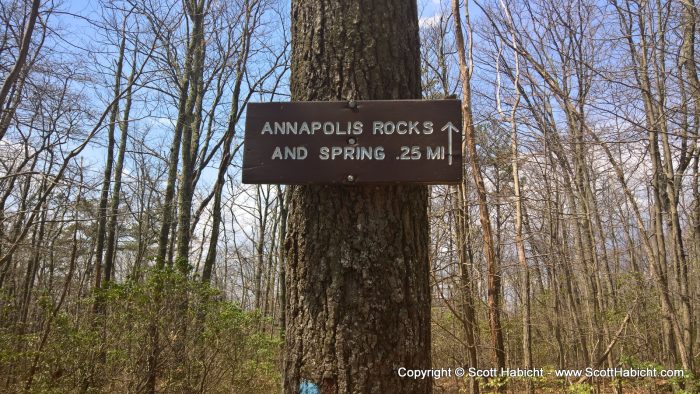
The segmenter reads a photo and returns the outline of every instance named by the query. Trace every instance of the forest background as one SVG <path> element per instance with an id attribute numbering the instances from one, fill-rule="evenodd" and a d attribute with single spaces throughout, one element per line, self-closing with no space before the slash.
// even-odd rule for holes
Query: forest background
<path id="1" fill-rule="evenodd" d="M 276 392 L 280 390 L 285 296 L 284 243 L 289 196 L 285 186 L 241 184 L 242 133 L 247 102 L 289 100 L 290 4 L 280 0 L 0 0 L 0 391 L 195 392 Z M 581 380 L 448 379 L 436 383 L 435 391 L 540 389 L 556 391 L 633 390 L 692 392 L 698 389 L 700 280 L 700 83 L 697 70 L 698 10 L 693 1 L 580 0 L 482 1 L 419 1 L 423 97 L 432 100 L 455 95 L 469 103 L 473 116 L 462 185 L 430 187 L 430 253 L 432 300 L 432 358 L 434 367 L 583 368 L 587 367 L 678 368 L 686 371 L 685 379 Z"/>

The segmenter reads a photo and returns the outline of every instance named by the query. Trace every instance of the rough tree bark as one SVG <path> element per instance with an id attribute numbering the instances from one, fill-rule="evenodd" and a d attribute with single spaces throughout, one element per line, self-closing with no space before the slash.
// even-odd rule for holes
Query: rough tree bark
<path id="1" fill-rule="evenodd" d="M 431 380 L 399 378 L 398 367 L 430 369 L 430 296 L 428 250 L 427 189 L 422 186 L 332 186 L 314 185 L 293 187 L 286 242 L 287 318 L 285 373 L 285 393 L 299 392 L 301 384 L 316 385 L 322 393 L 371 392 L 427 393 L 431 391 Z M 358 99 L 416 99 L 421 97 L 418 23 L 416 2 L 401 0 L 293 0 L 292 5 L 292 44 L 291 93 L 294 101 Z"/>

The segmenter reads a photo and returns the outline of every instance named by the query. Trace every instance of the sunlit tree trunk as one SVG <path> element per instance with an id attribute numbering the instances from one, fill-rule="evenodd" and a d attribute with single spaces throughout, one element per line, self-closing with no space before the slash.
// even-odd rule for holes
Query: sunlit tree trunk
<path id="1" fill-rule="evenodd" d="M 497 369 L 505 368 L 505 350 L 500 316 L 501 276 L 492 233 L 492 228 L 486 191 L 476 146 L 474 125 L 471 109 L 471 88 L 470 84 L 471 74 L 471 63 L 467 64 L 468 59 L 465 53 L 465 43 L 462 30 L 462 24 L 459 1 L 453 0 L 453 12 L 455 23 L 455 30 L 460 68 L 460 75 L 462 87 L 462 110 L 466 149 L 469 160 L 478 198 L 481 227 L 484 245 L 484 255 L 488 266 L 487 300 L 489 315 L 489 323 L 491 331 L 491 342 L 495 357 L 495 365 Z"/>

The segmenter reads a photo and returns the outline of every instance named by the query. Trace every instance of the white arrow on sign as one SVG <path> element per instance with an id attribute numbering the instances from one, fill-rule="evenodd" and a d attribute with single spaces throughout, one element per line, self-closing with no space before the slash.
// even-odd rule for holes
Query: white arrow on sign
<path id="1" fill-rule="evenodd" d="M 441 132 L 447 130 L 448 132 L 448 165 L 452 165 L 452 133 L 453 131 L 459 133 L 461 131 L 450 122 L 448 122 L 441 128 Z"/>

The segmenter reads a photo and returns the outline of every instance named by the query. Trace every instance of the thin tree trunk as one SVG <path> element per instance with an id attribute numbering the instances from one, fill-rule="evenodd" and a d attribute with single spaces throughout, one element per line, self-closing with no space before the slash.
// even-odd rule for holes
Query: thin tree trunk
<path id="1" fill-rule="evenodd" d="M 9 120 L 13 115 L 13 110 L 16 109 L 16 105 L 9 106 L 6 113 L 6 102 L 11 91 L 15 84 L 18 80 L 25 66 L 31 43 L 32 37 L 38 17 L 41 0 L 33 0 L 26 21 L 23 32 L 18 55 L 12 68 L 6 77 L 0 89 L 0 125 L 9 124 Z M 4 138 L 7 127 L 0 127 L 0 141 Z M 22 95 L 19 89 L 14 93 L 18 97 Z"/>
<path id="2" fill-rule="evenodd" d="M 277 195 L 280 200 L 279 211 L 280 224 L 278 253 L 279 279 L 280 328 L 280 337 L 284 339 L 286 332 L 286 308 L 287 304 L 286 289 L 286 266 L 284 242 L 286 238 L 288 210 L 291 198 L 290 188 L 285 188 L 283 192 L 281 187 L 277 184 Z"/>
<path id="3" fill-rule="evenodd" d="M 104 278 L 105 285 L 113 280 L 114 261 L 116 257 L 117 243 L 117 228 L 120 199 L 122 178 L 130 118 L 130 114 L 132 103 L 132 88 L 134 81 L 136 70 L 134 66 L 129 78 L 129 84 L 126 91 L 125 98 L 125 105 L 122 120 L 119 125 L 121 132 L 120 140 L 114 172 L 114 180 L 112 194 L 109 211 L 108 234 L 107 233 Z M 134 53 L 135 55 L 137 50 L 135 47 Z M 134 55 L 134 65 L 136 64 Z"/>
<path id="4" fill-rule="evenodd" d="M 232 144 L 239 118 L 240 95 L 242 82 L 246 72 L 250 43 L 252 32 L 250 28 L 250 21 L 252 10 L 247 0 L 245 4 L 246 10 L 243 31 L 245 36 L 242 38 L 241 55 L 237 58 L 236 69 L 236 78 L 232 95 L 232 101 L 228 121 L 227 129 L 223 139 L 223 150 L 221 162 L 218 170 L 217 177 L 214 187 L 214 200 L 212 210 L 212 231 L 203 269 L 202 281 L 206 283 L 210 283 L 216 257 L 221 224 L 222 220 L 221 209 L 223 188 L 225 183 L 226 175 L 232 160 L 240 146 L 232 150 Z"/>
<path id="5" fill-rule="evenodd" d="M 193 5 L 190 0 L 183 5 L 188 9 L 188 15 L 195 14 L 198 22 L 193 21 L 193 31 L 188 43 L 184 66 L 179 81 L 178 115 L 174 129 L 173 138 L 168 163 L 168 172 L 167 181 L 163 204 L 163 215 L 159 232 L 156 267 L 159 271 L 165 268 L 166 261 L 170 261 L 173 253 L 172 243 L 176 237 L 168 235 L 174 231 L 178 221 L 173 220 L 175 213 L 174 201 L 180 152 L 189 158 L 191 141 L 186 144 L 182 140 L 189 140 L 191 133 L 185 136 L 184 130 L 191 127 L 189 108 L 193 108 L 195 98 L 190 96 L 190 84 L 197 83 L 193 79 L 193 66 L 199 45 L 203 45 L 200 31 L 203 15 L 198 7 L 190 9 Z M 148 357 L 148 363 L 145 391 L 149 393 L 155 393 L 161 348 L 157 323 L 153 321 L 149 326 L 150 351 Z M 154 291 L 154 304 L 159 306 L 162 302 L 163 284 L 161 280 L 157 280 Z M 186 224 L 186 233 L 180 241 L 187 244 L 186 251 L 180 251 L 187 254 L 189 247 L 189 219 Z M 188 265 L 186 257 L 179 267 L 188 272 Z M 183 169 L 191 168 L 191 162 L 183 163 Z M 187 188 L 183 193 L 191 195 Z M 184 191 L 180 191 L 181 196 Z"/>
<path id="6" fill-rule="evenodd" d="M 39 366 L 39 362 L 44 348 L 46 344 L 54 321 L 61 309 L 71 286 L 76 265 L 78 249 L 79 213 L 79 209 L 81 204 L 83 185 L 83 174 L 81 169 L 79 179 L 79 184 L 76 198 L 75 205 L 72 240 L 72 245 L 69 260 L 69 266 L 64 285 L 58 301 L 53 308 L 51 313 L 47 320 L 44 324 L 44 328 L 30 368 L 25 386 L 25 391 L 29 392 L 31 388 L 35 374 Z"/>
<path id="7" fill-rule="evenodd" d="M 103 265 L 105 242 L 107 231 L 107 219 L 110 184 L 112 177 L 113 161 L 115 141 L 115 132 L 119 110 L 119 101 L 117 101 L 112 109 L 110 116 L 107 134 L 108 139 L 104 174 L 100 199 L 98 215 L 98 222 L 97 237 L 95 251 L 95 270 L 94 274 L 95 282 L 95 289 L 102 289 Z M 116 67 L 115 74 L 114 89 L 113 93 L 115 98 L 121 94 L 121 84 L 126 42 L 126 31 L 122 29 L 122 35 Z M 98 295 L 95 299 L 93 309 L 95 313 L 100 314 L 103 312 L 102 298 Z"/>
<path id="8" fill-rule="evenodd" d="M 261 185 L 256 185 L 256 196 L 258 216 L 258 236 L 255 243 L 256 249 L 256 258 L 254 282 L 254 309 L 261 309 L 262 303 L 262 284 L 264 265 L 264 257 L 266 234 L 268 223 L 268 215 L 269 207 L 268 200 L 270 191 L 269 188 L 265 194 L 261 193 L 262 187 Z"/>
<path id="9" fill-rule="evenodd" d="M 182 134 L 181 158 L 182 162 L 178 198 L 178 218 L 176 238 L 176 247 L 175 264 L 180 274 L 187 275 L 191 269 L 191 265 L 189 261 L 190 239 L 190 222 L 194 189 L 193 181 L 195 156 L 192 151 L 198 146 L 199 126 L 200 114 L 194 113 L 195 109 L 200 110 L 203 91 L 203 75 L 205 48 L 204 25 L 204 7 L 207 2 L 203 0 L 190 0 L 187 4 L 188 14 L 192 20 L 193 28 L 190 40 L 191 49 L 192 63 L 189 86 L 190 90 L 184 116 L 185 116 Z"/>
<path id="10" fill-rule="evenodd" d="M 475 309 L 474 290 L 474 282 L 469 272 L 474 268 L 474 260 L 472 247 L 471 228 L 469 210 L 466 193 L 467 181 L 464 173 L 462 181 L 457 189 L 456 208 L 457 216 L 456 221 L 455 236 L 457 241 L 458 255 L 460 267 L 460 290 L 463 306 L 462 306 L 465 336 L 466 340 L 468 360 L 468 367 L 474 368 L 478 368 L 478 361 L 476 331 L 478 323 Z M 473 394 L 479 394 L 479 381 L 473 377 L 470 377 L 469 382 L 470 392 Z"/>
<path id="11" fill-rule="evenodd" d="M 501 282 L 499 263 L 496 259 L 496 255 L 486 191 L 478 155 L 476 148 L 475 133 L 471 108 L 471 89 L 470 85 L 471 73 L 467 61 L 458 0 L 452 0 L 452 7 L 454 19 L 462 89 L 462 101 L 463 126 L 465 137 L 465 142 L 472 172 L 473 180 L 476 186 L 484 246 L 484 255 L 488 266 L 487 300 L 489 315 L 489 323 L 491 331 L 491 341 L 494 351 L 495 365 L 498 370 L 505 368 L 505 350 L 500 315 L 500 304 Z M 505 390 L 505 386 L 498 389 Z"/>
<path id="12" fill-rule="evenodd" d="M 510 117 L 511 131 L 511 164 L 512 170 L 515 214 L 514 235 L 521 275 L 521 300 L 523 340 L 522 344 L 523 358 L 522 362 L 525 369 L 532 369 L 532 363 L 531 305 L 530 298 L 530 273 L 525 251 L 523 236 L 523 203 L 520 182 L 518 132 L 516 116 L 520 100 L 520 90 L 515 88 L 515 100 L 512 105 Z M 519 56 L 516 49 L 514 54 L 515 60 L 515 70 L 514 83 L 517 87 L 520 83 L 520 69 Z M 500 2 L 508 16 L 512 31 L 513 46 L 517 48 L 517 42 L 509 11 L 503 2 Z M 527 379 L 527 390 L 529 394 L 535 391 L 532 379 Z"/>

